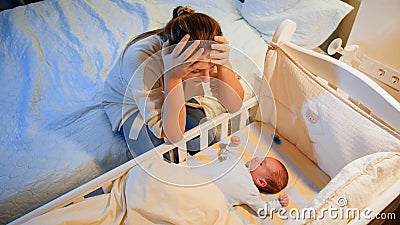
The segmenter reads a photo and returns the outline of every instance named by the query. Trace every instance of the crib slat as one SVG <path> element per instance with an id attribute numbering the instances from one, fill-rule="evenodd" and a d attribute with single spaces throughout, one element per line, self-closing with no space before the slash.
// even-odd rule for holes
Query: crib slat
<path id="1" fill-rule="evenodd" d="M 185 147 L 185 149 L 179 148 L 178 149 L 178 157 L 179 163 L 186 161 L 187 157 L 187 151 Z"/>
<path id="2" fill-rule="evenodd" d="M 186 138 L 183 138 L 182 140 L 175 144 L 178 146 L 178 162 L 180 163 L 186 161 L 187 157 L 187 151 L 186 142 Z"/>
<path id="3" fill-rule="evenodd" d="M 200 149 L 204 149 L 208 147 L 208 130 L 204 128 L 201 128 L 200 143 Z"/>
<path id="4" fill-rule="evenodd" d="M 173 150 L 170 150 L 168 153 L 169 157 L 171 162 L 175 162 L 175 157 L 176 157 Z M 179 150 L 178 151 L 179 153 Z"/>
<path id="5" fill-rule="evenodd" d="M 228 134 L 228 120 L 224 121 L 221 125 L 220 133 L 220 137 L 221 139 L 227 136 Z"/>
<path id="6" fill-rule="evenodd" d="M 246 108 L 245 108 L 240 111 L 242 111 L 240 115 L 239 129 L 241 129 L 246 126 L 246 124 L 248 117 L 248 112 Z"/>

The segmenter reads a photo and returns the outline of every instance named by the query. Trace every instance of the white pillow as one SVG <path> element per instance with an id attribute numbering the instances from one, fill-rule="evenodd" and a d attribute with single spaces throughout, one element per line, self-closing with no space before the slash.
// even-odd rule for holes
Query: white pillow
<path id="1" fill-rule="evenodd" d="M 284 19 L 289 19 L 297 23 L 297 28 L 292 40 L 292 42 L 305 48 L 312 49 L 321 45 L 333 32 L 337 27 L 342 19 L 354 8 L 341 0 L 247 0 L 242 4 L 237 4 L 237 8 L 241 13 L 243 17 L 248 23 L 259 31 L 263 37 L 265 41 L 270 42 L 277 27 Z"/>
<path id="2" fill-rule="evenodd" d="M 346 209 L 359 209 L 361 212 L 380 197 L 383 192 L 400 179 L 400 152 L 378 152 L 360 158 L 353 161 L 346 165 L 318 194 L 306 208 L 316 210 L 316 215 L 325 215 L 324 219 L 309 218 L 302 222 L 315 225 L 320 224 L 348 224 L 348 217 L 342 217 L 345 219 L 331 218 L 327 215 L 325 210 L 331 207 L 346 211 Z"/>

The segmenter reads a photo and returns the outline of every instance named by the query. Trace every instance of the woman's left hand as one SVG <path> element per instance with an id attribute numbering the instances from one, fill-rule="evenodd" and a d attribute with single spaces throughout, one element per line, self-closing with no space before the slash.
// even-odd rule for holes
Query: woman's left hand
<path id="1" fill-rule="evenodd" d="M 231 64 L 229 58 L 230 48 L 229 43 L 225 37 L 223 36 L 214 36 L 214 40 L 219 43 L 212 44 L 211 47 L 212 51 L 210 53 L 210 59 L 211 63 L 218 65 L 226 66 L 230 68 Z"/>

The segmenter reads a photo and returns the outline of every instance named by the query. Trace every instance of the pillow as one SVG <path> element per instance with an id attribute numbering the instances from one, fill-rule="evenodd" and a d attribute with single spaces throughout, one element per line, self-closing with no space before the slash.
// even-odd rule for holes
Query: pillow
<path id="1" fill-rule="evenodd" d="M 309 219 L 307 224 L 311 222 L 314 224 L 347 224 L 348 220 L 345 213 L 342 217 L 335 218 L 329 218 L 329 214 L 325 210 L 331 207 L 346 212 L 346 209 L 357 209 L 360 213 L 360 218 L 364 217 L 363 210 L 379 198 L 383 192 L 400 179 L 400 152 L 378 152 L 360 158 L 347 164 L 318 194 L 313 200 L 305 209 L 316 209 L 315 215 L 319 216 L 325 213 L 323 219 Z M 371 214 L 366 216 L 373 216 Z"/>
<path id="2" fill-rule="evenodd" d="M 337 27 L 342 19 L 354 8 L 341 0 L 251 0 L 236 4 L 238 11 L 240 11 L 242 16 L 248 23 L 259 31 L 263 37 L 265 41 L 269 43 L 272 39 L 274 32 L 277 27 L 283 20 L 288 19 L 292 20 L 297 24 L 297 28 L 292 40 L 292 42 L 305 48 L 312 49 L 321 45 L 333 32 Z"/>

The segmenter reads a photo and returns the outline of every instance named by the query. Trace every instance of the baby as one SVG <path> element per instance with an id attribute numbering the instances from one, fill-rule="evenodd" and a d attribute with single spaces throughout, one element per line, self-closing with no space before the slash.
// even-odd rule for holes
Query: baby
<path id="1" fill-rule="evenodd" d="M 213 180 L 213 181 L 224 194 L 228 203 L 232 206 L 246 204 L 259 216 L 265 217 L 265 215 L 278 210 L 283 207 L 287 206 L 289 202 L 288 196 L 285 194 L 271 201 L 264 202 L 260 197 L 260 191 L 271 194 L 277 193 L 287 186 L 288 180 L 288 173 L 285 167 L 279 160 L 269 157 L 263 159 L 256 157 L 246 163 L 239 158 L 238 149 L 240 145 L 240 138 L 236 136 L 232 136 L 228 145 L 224 148 L 219 156 L 219 162 L 210 164 L 203 167 L 194 168 L 192 171 Z"/>

